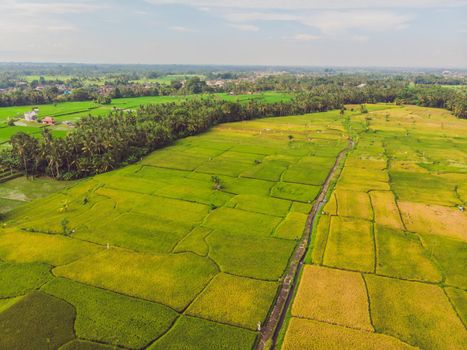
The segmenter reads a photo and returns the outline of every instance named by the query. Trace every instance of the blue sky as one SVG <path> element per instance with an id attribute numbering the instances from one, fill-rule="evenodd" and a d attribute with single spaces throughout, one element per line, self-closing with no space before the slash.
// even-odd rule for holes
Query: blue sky
<path id="1" fill-rule="evenodd" d="M 461 67 L 467 68 L 467 0 L 237 0 L 18 0 L 0 0 L 0 61 L 32 61 L 100 63 L 253 64 L 270 65 Z"/>

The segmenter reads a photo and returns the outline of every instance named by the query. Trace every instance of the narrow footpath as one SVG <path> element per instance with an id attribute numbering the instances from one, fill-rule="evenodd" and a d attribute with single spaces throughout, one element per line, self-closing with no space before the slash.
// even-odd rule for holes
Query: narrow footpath
<path id="1" fill-rule="evenodd" d="M 288 310 L 292 301 L 295 289 L 297 285 L 305 256 L 310 244 L 313 225 L 318 213 L 322 210 L 329 188 L 342 160 L 346 155 L 354 146 L 353 140 L 349 139 L 349 145 L 339 153 L 333 166 L 327 177 L 315 202 L 308 216 L 303 235 L 291 259 L 278 294 L 267 319 L 260 331 L 259 340 L 256 347 L 257 350 L 264 350 L 272 338 L 272 343 L 269 348 L 274 350 L 278 335 L 283 325 Z"/>

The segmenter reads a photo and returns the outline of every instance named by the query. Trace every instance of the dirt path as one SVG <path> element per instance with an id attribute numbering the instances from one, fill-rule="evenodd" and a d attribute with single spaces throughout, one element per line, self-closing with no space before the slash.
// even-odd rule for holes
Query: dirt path
<path id="1" fill-rule="evenodd" d="M 256 349 L 261 350 L 265 349 L 272 338 L 271 349 L 274 349 L 278 334 L 283 324 L 295 290 L 306 253 L 310 243 L 313 224 L 316 217 L 322 208 L 330 186 L 331 182 L 335 175 L 341 161 L 349 150 L 353 148 L 354 142 L 350 139 L 348 146 L 339 153 L 334 164 L 325 181 L 314 205 L 309 213 L 304 232 L 300 242 L 297 246 L 288 266 L 286 275 L 284 276 L 283 281 L 271 311 L 266 321 L 261 330 L 259 340 Z"/>

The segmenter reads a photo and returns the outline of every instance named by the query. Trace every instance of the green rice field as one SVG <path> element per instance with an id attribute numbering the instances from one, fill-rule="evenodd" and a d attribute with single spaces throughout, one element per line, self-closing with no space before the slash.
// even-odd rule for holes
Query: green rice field
<path id="1" fill-rule="evenodd" d="M 307 256 L 292 306 L 279 339 L 283 349 L 460 349 L 466 347 L 467 263 L 467 215 L 463 208 L 467 205 L 467 121 L 457 119 L 444 110 L 408 106 L 401 108 L 373 111 L 365 115 L 354 115 L 349 117 L 347 125 L 356 145 L 349 153 L 312 235 L 313 242 Z"/>
<path id="2" fill-rule="evenodd" d="M 355 143 L 340 164 L 312 232 L 312 240 L 295 294 L 277 343 L 281 349 L 462 349 L 467 342 L 466 323 L 467 274 L 466 214 L 462 209 L 467 203 L 467 124 L 443 110 L 378 104 L 368 106 L 369 114 L 360 114 L 360 109 L 349 106 L 344 115 L 336 111 L 222 124 L 201 135 L 185 138 L 154 152 L 136 164 L 76 182 L 62 183 L 46 179 L 29 180 L 22 177 L 0 184 L 0 204 L 5 206 L 0 228 L 0 349 L 246 349 L 257 347 L 260 331 L 271 311 L 293 253 L 304 233 L 307 217 L 339 153 L 348 147 L 350 137 Z"/>
<path id="3" fill-rule="evenodd" d="M 256 344 L 259 326 L 265 322 L 290 258 L 303 232 L 306 219 L 326 175 L 334 164 L 336 156 L 348 143 L 344 120 L 337 110 L 323 113 L 223 124 L 204 134 L 180 140 L 170 146 L 154 152 L 136 164 L 59 188 L 49 188 L 52 193 L 44 197 L 44 190 L 22 178 L 3 184 L 5 197 L 28 202 L 5 212 L 0 235 L 0 348 L 22 343 L 24 337 L 34 336 L 36 349 L 49 347 L 62 349 L 113 348 L 138 349 L 252 349 Z M 36 322 L 40 317 L 47 317 L 48 322 Z M 301 172 L 310 173 L 310 178 L 302 176 Z M 347 116 L 359 114 L 348 110 Z"/>
<path id="4" fill-rule="evenodd" d="M 189 98 L 200 98 L 204 95 L 195 95 L 185 96 L 181 95 L 179 96 L 152 96 L 142 97 L 113 99 L 110 105 L 104 105 L 98 104 L 92 101 L 74 102 L 67 102 L 52 104 L 33 106 L 0 107 L 0 146 L 8 142 L 11 136 L 21 131 L 30 134 L 39 135 L 44 125 L 33 122 L 26 122 L 22 120 L 24 113 L 29 112 L 36 106 L 39 110 L 38 118 L 53 117 L 57 123 L 67 122 L 75 122 L 84 117 L 90 116 L 107 116 L 112 110 L 126 110 L 131 111 L 136 110 L 142 105 L 166 103 L 171 103 L 183 100 Z M 208 95 L 225 100 L 232 101 L 245 101 L 256 100 L 268 103 L 290 100 L 292 96 L 286 93 L 274 92 L 266 92 L 262 93 L 249 95 L 231 95 L 224 93 Z M 52 134 L 57 137 L 63 136 L 72 129 L 67 126 L 61 124 L 50 127 Z M 10 126 L 6 123 L 11 119 L 17 119 L 22 125 Z"/>

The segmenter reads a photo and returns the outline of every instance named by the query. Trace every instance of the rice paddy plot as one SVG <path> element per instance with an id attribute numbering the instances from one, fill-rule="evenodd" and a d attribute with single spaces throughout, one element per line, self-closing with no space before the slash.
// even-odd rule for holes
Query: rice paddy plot
<path id="1" fill-rule="evenodd" d="M 465 266 L 467 266 L 467 244 L 463 241 L 452 239 L 446 237 L 434 235 L 420 235 L 430 257 L 438 263 L 445 276 L 445 283 L 449 285 L 465 289 L 467 288 L 467 277 L 465 273 Z"/>
<path id="2" fill-rule="evenodd" d="M 450 287 L 446 287 L 445 291 L 454 308 L 461 319 L 465 327 L 467 324 L 467 292 L 461 289 Z"/>
<path id="3" fill-rule="evenodd" d="M 182 239 L 181 239 L 173 250 L 174 253 L 191 252 L 201 256 L 207 256 L 209 251 L 209 247 L 206 241 L 206 237 L 210 234 L 212 230 L 207 228 L 198 226 L 196 227 L 187 235 Z"/>
<path id="4" fill-rule="evenodd" d="M 270 301 L 275 296 L 278 285 L 277 283 L 230 275 L 223 273 L 219 273 L 195 300 L 186 311 L 187 315 L 197 316 L 202 318 L 238 326 L 246 328 L 255 331 L 258 324 L 263 322 L 268 312 Z"/>
<path id="5" fill-rule="evenodd" d="M 206 219 L 203 224 L 205 226 L 214 229 L 245 236 L 261 236 L 265 237 L 270 236 L 277 225 L 281 222 L 281 218 L 273 216 L 237 209 L 223 207 L 213 211 Z"/>
<path id="6" fill-rule="evenodd" d="M 319 217 L 319 221 L 316 227 L 312 234 L 312 240 L 310 249 L 307 258 L 311 260 L 312 263 L 317 264 L 322 264 L 323 260 L 329 233 L 331 218 L 329 215 L 322 215 Z"/>
<path id="7" fill-rule="evenodd" d="M 367 220 L 372 220 L 373 216 L 373 212 L 369 196 L 366 192 L 347 191 L 339 189 L 334 192 L 334 194 L 337 200 L 337 213 L 339 216 L 352 217 L 359 218 Z"/>
<path id="8" fill-rule="evenodd" d="M 286 216 L 290 208 L 292 203 L 290 201 L 284 200 L 263 196 L 249 195 L 244 194 L 233 197 L 226 206 L 242 210 L 264 214 L 269 215 L 282 217 Z"/>
<path id="9" fill-rule="evenodd" d="M 431 258 L 429 252 L 423 246 L 418 236 L 412 233 L 397 230 L 387 227 L 376 225 L 375 230 L 376 241 L 378 261 L 377 260 L 376 273 L 403 279 L 436 282 L 442 281 L 442 275 Z"/>
<path id="10" fill-rule="evenodd" d="M 375 255 L 371 223 L 367 221 L 359 219 L 338 217 L 331 217 L 330 230 L 323 261 L 323 265 L 365 272 L 373 272 Z"/>
<path id="11" fill-rule="evenodd" d="M 55 268 L 53 271 L 56 276 L 64 277 L 87 284 L 120 293 L 160 303 L 180 311 L 186 307 L 218 271 L 216 265 L 209 260 L 190 253 L 186 253 L 166 255 L 139 254 L 118 249 L 109 249 L 95 255 L 84 258 L 67 265 Z"/>
<path id="12" fill-rule="evenodd" d="M 176 312 L 169 308 L 161 305 L 125 296 L 64 279 L 58 278 L 41 287 L 41 291 L 67 301 L 76 308 L 76 318 L 75 325 L 76 335 L 80 338 L 133 348 L 141 348 L 147 345 L 154 339 L 165 333 L 178 316 Z"/>
<path id="13" fill-rule="evenodd" d="M 110 245 L 142 252 L 155 253 L 167 253 L 171 252 L 175 245 L 192 229 L 191 225 L 179 223 L 175 221 L 163 220 L 156 220 L 152 215 L 133 213 L 114 214 L 115 218 L 105 222 L 96 222 L 92 224 L 88 224 L 86 228 L 77 229 L 73 237 L 103 245 L 111 244 Z"/>
<path id="14" fill-rule="evenodd" d="M 281 238 L 296 240 L 300 239 L 303 235 L 304 229 L 305 228 L 308 216 L 305 214 L 293 212 L 290 212 L 284 220 L 276 229 L 273 236 Z"/>
<path id="15" fill-rule="evenodd" d="M 467 242 L 467 233 L 466 229 L 467 225 L 467 213 L 455 208 L 436 205 L 400 201 L 399 203 L 399 207 L 401 211 L 402 218 L 408 230 L 415 232 L 422 233 L 432 234 L 449 237 Z"/>
<path id="16" fill-rule="evenodd" d="M 64 236 L 19 231 L 6 229 L 0 230 L 0 258 L 4 260 L 19 263 L 31 263 L 40 262 L 56 266 L 66 264 L 83 257 L 97 253 L 102 248 L 98 246 L 87 242 L 78 241 Z"/>
<path id="17" fill-rule="evenodd" d="M 300 184 L 284 182 L 278 182 L 271 190 L 271 196 L 276 198 L 285 199 L 306 203 L 310 203 L 316 198 L 319 193 L 320 187 L 316 186 Z"/>
<path id="18" fill-rule="evenodd" d="M 370 319 L 367 296 L 364 282 L 362 277 L 359 273 L 344 271 L 311 265 L 305 265 L 295 300 L 292 309 L 292 316 L 311 319 L 358 329 L 369 331 L 373 331 Z"/>
<path id="19" fill-rule="evenodd" d="M 399 211 L 393 193 L 389 191 L 371 191 L 369 193 L 371 200 L 372 207 L 374 212 L 374 217 L 376 224 L 390 227 L 395 229 L 404 230 Z"/>
<path id="20" fill-rule="evenodd" d="M 254 344 L 256 336 L 256 332 L 233 326 L 218 323 L 194 317 L 182 316 L 176 322 L 172 328 L 168 333 L 151 345 L 148 349 L 153 350 L 191 350 L 214 349 L 224 350 L 237 349 L 251 349 Z"/>
<path id="21" fill-rule="evenodd" d="M 375 349 L 404 350 L 417 349 L 393 337 L 387 335 L 352 329 L 331 324 L 311 320 L 292 317 L 289 323 L 288 331 L 285 337 L 282 349 L 286 350 L 305 349 L 315 350 L 342 349 L 356 349 L 360 350 Z"/>
<path id="22" fill-rule="evenodd" d="M 394 279 L 369 275 L 364 276 L 368 286 L 373 324 L 377 331 L 396 337 L 414 346 L 433 349 L 459 349 L 464 348 L 467 341 L 467 334 L 461 321 L 457 316 L 448 299 L 439 286 L 415 282 L 410 282 Z"/>
<path id="23" fill-rule="evenodd" d="M 206 239 L 210 248 L 209 255 L 220 267 L 222 271 L 233 274 L 248 277 L 276 281 L 283 275 L 285 268 L 295 246 L 295 241 L 266 237 L 242 235 L 226 233 L 221 231 L 213 231 Z"/>
<path id="24" fill-rule="evenodd" d="M 429 174 L 397 171 L 390 171 L 392 187 L 399 200 L 404 201 L 416 202 L 428 204 L 451 206 L 458 204 L 459 201 L 455 194 L 455 184 L 440 177 Z M 432 195 L 436 192 L 436 196 Z"/>
<path id="25" fill-rule="evenodd" d="M 26 296 L 4 311 L 0 313 L 0 348 L 5 349 L 31 349 L 44 350 L 52 348 L 55 349 L 64 344 L 74 339 L 73 324 L 75 315 L 73 307 L 64 301 L 40 292 L 34 291 Z"/>
<path id="26" fill-rule="evenodd" d="M 43 264 L 37 263 L 15 264 L 3 262 L 0 261 L 0 298 L 7 298 L 22 295 L 39 287 L 54 277 L 50 274 L 50 266 Z"/>
<path id="27" fill-rule="evenodd" d="M 113 350 L 116 348 L 113 346 L 107 345 L 88 341 L 82 340 L 76 340 L 76 339 L 69 342 L 59 348 L 59 350 Z"/>

